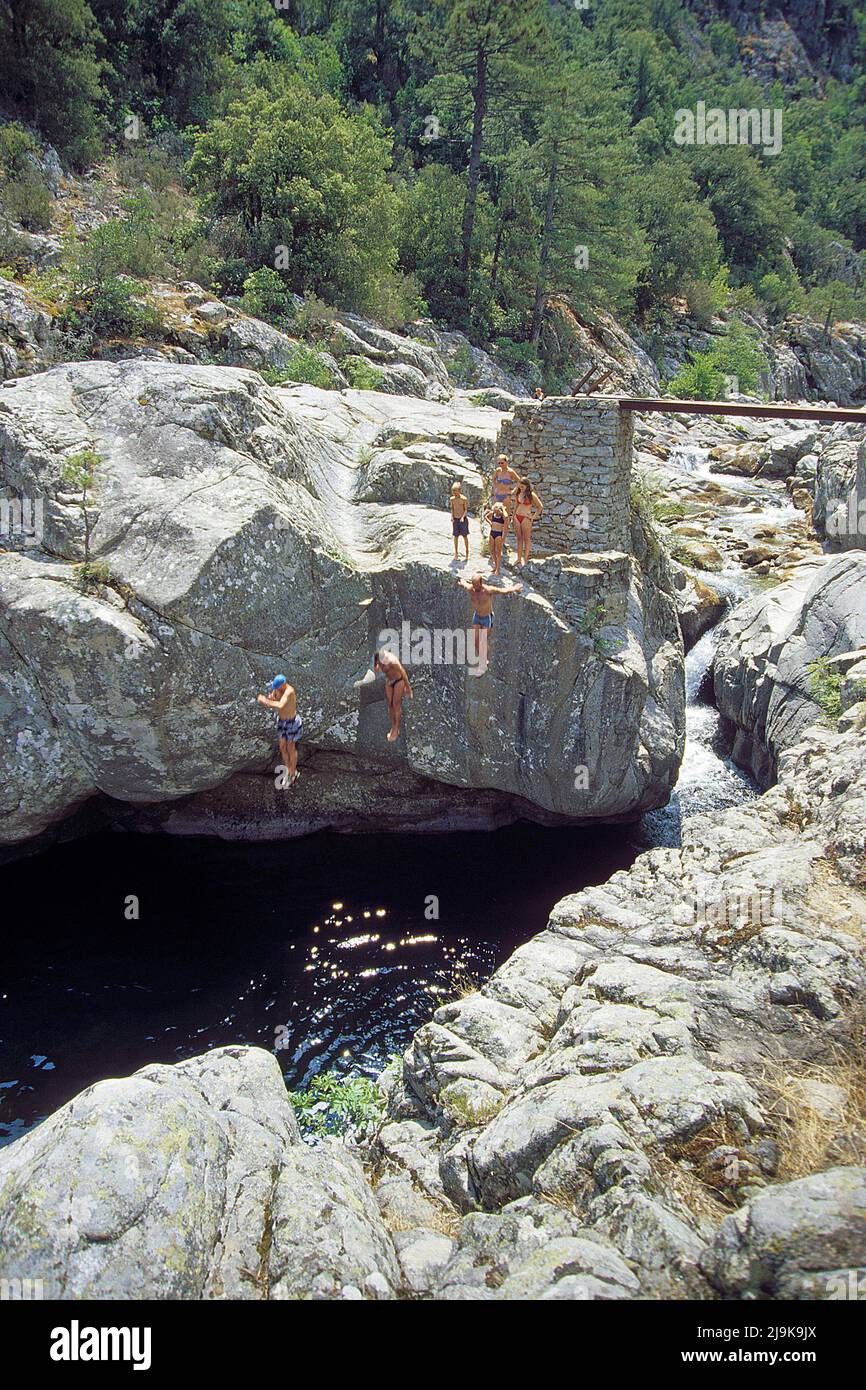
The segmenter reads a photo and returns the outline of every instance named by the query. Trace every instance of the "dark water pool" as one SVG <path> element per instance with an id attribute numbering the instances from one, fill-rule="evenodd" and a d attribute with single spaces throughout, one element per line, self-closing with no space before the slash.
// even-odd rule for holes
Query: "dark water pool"
<path id="1" fill-rule="evenodd" d="M 629 866 L 637 853 L 628 827 L 582 831 L 518 825 L 497 832 L 433 836 L 346 837 L 326 834 L 273 846 L 106 834 L 53 848 L 0 869 L 5 926 L 0 984 L 0 1144 L 14 1139 L 94 1080 L 128 1073 L 152 1061 L 170 1062 L 231 1042 L 247 1042 L 275 1049 L 290 1086 L 302 1085 L 320 1068 L 380 1070 L 392 1052 L 403 1049 L 414 1030 L 465 983 L 484 979 L 519 944 L 541 929 L 556 899 Z M 126 920 L 125 905 L 130 894 L 139 898 L 139 920 Z"/>

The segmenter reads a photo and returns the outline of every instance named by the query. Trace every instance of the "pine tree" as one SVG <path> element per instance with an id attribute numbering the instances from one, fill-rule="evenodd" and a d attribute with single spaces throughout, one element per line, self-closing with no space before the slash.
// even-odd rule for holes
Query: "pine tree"
<path id="1" fill-rule="evenodd" d="M 474 248 L 473 243 L 485 140 L 485 126 L 492 98 L 504 81 L 514 77 L 514 65 L 527 65 L 540 53 L 544 34 L 544 13 L 541 0 L 432 0 L 427 21 L 421 27 L 420 49 L 426 57 L 434 59 L 439 70 L 459 74 L 468 85 L 472 106 L 470 151 L 462 222 L 457 283 L 458 293 L 465 299 L 468 295 Z"/>

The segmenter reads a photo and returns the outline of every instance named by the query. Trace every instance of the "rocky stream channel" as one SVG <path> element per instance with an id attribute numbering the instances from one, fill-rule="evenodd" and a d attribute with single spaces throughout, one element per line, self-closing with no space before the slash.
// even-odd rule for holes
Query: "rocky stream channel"
<path id="1" fill-rule="evenodd" d="M 20 887 L 38 893 L 43 848 L 59 871 L 89 850 L 146 844 L 154 879 L 172 856 L 213 875 L 193 953 L 204 960 L 220 899 L 247 894 L 250 930 L 210 949 L 211 992 L 197 988 L 177 921 L 163 921 L 188 1002 L 159 998 L 158 1028 L 142 1034 L 155 1003 L 116 992 L 129 964 L 129 938 L 107 974 L 75 981 L 86 1005 L 54 1049 L 66 1072 L 20 1021 L 23 990 L 7 992 L 5 1021 L 40 1076 L 27 1105 L 20 1072 L 6 1077 L 6 1144 L 0 1151 L 0 1275 L 43 1279 L 49 1297 L 445 1299 L 823 1298 L 866 1261 L 862 1042 L 866 905 L 866 553 L 827 539 L 825 519 L 859 484 L 863 453 L 854 429 L 800 431 L 675 416 L 637 428 L 635 460 L 667 535 L 668 561 L 633 516 L 630 572 L 619 554 L 533 560 L 517 616 L 496 628 L 500 665 L 482 686 L 420 677 L 404 754 L 382 770 L 382 701 L 351 702 L 364 673 L 356 653 L 394 609 L 457 625 L 454 570 L 431 508 L 458 477 L 477 507 L 508 397 L 454 393 L 448 403 L 305 387 L 269 391 L 247 370 L 123 362 L 57 368 L 3 391 L 0 432 L 12 484 L 25 490 L 88 431 L 106 462 L 96 547 L 111 559 L 111 580 L 82 591 L 68 577 L 81 540 L 67 498 L 53 496 L 42 553 L 4 554 L 4 735 L 19 756 L 4 811 Z M 373 839 L 286 840 L 261 789 L 270 756 L 247 697 L 279 653 L 278 607 L 289 591 L 297 660 L 325 700 L 308 711 L 311 735 L 293 833 L 360 825 Z M 403 1055 L 379 1075 L 383 1114 L 341 1139 L 304 1143 L 285 1089 L 325 1066 L 340 1069 L 345 1038 L 355 1064 L 376 1074 L 395 1045 Z M 402 897 L 356 868 L 368 845 L 399 862 L 393 799 L 409 829 L 452 833 L 405 850 L 397 884 L 453 871 L 473 881 L 452 924 L 419 933 Z M 294 897 L 305 930 L 336 939 L 276 937 L 288 850 L 302 868 Z M 22 706 L 41 708 L 49 682 L 64 695 L 62 747 L 18 717 Z M 208 762 L 197 734 L 203 711 L 184 674 L 192 663 L 206 670 L 218 740 Z M 569 799 L 575 748 L 599 771 L 585 815 Z M 256 874 L 231 877 L 244 852 L 276 885 L 265 910 Z M 508 889 L 510 875 L 534 864 L 548 896 Z M 217 871 L 201 850 L 203 833 L 234 839 Z M 589 633 L 573 618 L 604 598 L 609 625 Z M 273 1043 L 294 994 L 299 1013 L 288 1049 Z M 813 680 L 817 662 L 837 703 L 831 719 Z M 459 708 L 468 735 L 433 737 Z M 377 957 L 390 908 L 391 971 Z M 504 890 L 484 888 L 498 853 Z M 300 996 L 305 973 L 327 985 Z M 183 914 L 195 914 L 193 873 Z"/>

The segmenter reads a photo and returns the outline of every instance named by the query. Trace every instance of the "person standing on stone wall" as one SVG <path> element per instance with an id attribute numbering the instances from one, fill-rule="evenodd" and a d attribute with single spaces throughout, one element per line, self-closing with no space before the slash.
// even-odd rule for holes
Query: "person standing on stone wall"
<path id="1" fill-rule="evenodd" d="M 505 530 L 507 525 L 507 512 L 503 503 L 495 503 L 492 508 L 485 513 L 485 519 L 489 525 L 489 544 L 494 573 L 500 573 Z"/>
<path id="2" fill-rule="evenodd" d="M 510 466 L 508 456 L 500 453 L 495 464 L 492 482 L 492 505 L 501 504 L 505 510 L 505 523 L 503 531 L 500 553 L 507 561 L 506 541 L 509 524 L 510 502 L 515 486 L 520 480 L 519 474 Z"/>
<path id="3" fill-rule="evenodd" d="M 514 501 L 513 520 L 518 553 L 517 558 L 517 565 L 522 566 L 530 557 L 533 524 L 543 514 L 543 506 L 529 479 L 523 478 L 513 492 Z"/>
<path id="4" fill-rule="evenodd" d="M 452 521 L 452 530 L 455 562 L 458 558 L 458 546 L 459 538 L 463 539 L 465 554 L 465 562 L 469 561 L 469 520 L 468 516 L 469 504 L 468 500 L 462 492 L 460 482 L 454 482 L 451 491 L 450 506 Z"/>

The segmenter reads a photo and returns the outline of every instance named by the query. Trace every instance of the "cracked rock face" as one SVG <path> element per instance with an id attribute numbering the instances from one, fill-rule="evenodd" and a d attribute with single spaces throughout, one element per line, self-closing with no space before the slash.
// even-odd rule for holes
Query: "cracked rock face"
<path id="1" fill-rule="evenodd" d="M 817 459 L 814 493 L 813 519 L 817 532 L 825 539 L 832 550 L 866 550 L 866 443 L 858 436 L 860 432 L 857 426 L 835 430 L 828 444 L 820 453 Z"/>
<path id="2" fill-rule="evenodd" d="M 258 774 L 244 779 L 244 814 L 208 803 L 201 826 L 229 832 L 259 797 L 261 833 L 283 836 L 311 828 L 308 812 L 275 814 L 273 716 L 255 704 L 254 695 L 277 670 L 295 683 L 305 728 L 304 754 L 323 757 L 321 797 L 335 823 L 360 801 L 351 769 L 389 768 L 421 783 L 424 822 L 432 783 L 509 799 L 520 812 L 587 820 L 632 816 L 666 801 L 682 752 L 684 698 L 681 639 L 666 579 L 623 553 L 532 561 L 523 595 L 497 599 L 491 668 L 478 678 L 463 664 L 416 664 L 400 742 L 389 749 L 382 683 L 358 693 L 384 629 L 464 632 L 471 619 L 469 596 L 457 587 L 446 503 L 451 481 L 461 480 L 473 505 L 471 571 L 483 567 L 477 509 L 503 415 L 460 396 L 447 405 L 374 393 L 268 388 L 257 374 L 237 369 L 126 361 L 68 365 L 18 382 L 0 393 L 0 473 L 7 490 L 43 505 L 40 541 L 0 554 L 0 740 L 9 774 L 2 793 L 2 838 L 10 843 L 32 837 L 98 792 L 126 805 L 149 807 L 225 787 L 236 773 Z M 62 479 L 63 460 L 85 448 L 100 456 L 87 509 L 94 578 L 82 582 L 85 530 L 81 500 Z M 196 823 L 187 802 L 185 826 Z"/>
<path id="3" fill-rule="evenodd" d="M 439 1009 L 405 1054 L 403 1082 L 391 1091 L 391 1111 L 401 1121 L 383 1130 L 378 1140 L 393 1194 L 402 1170 L 430 1201 L 449 1202 L 462 1213 L 481 1207 L 499 1234 L 520 1210 L 553 1239 L 551 1207 L 575 1239 L 587 1231 L 609 1243 L 626 1261 L 646 1297 L 738 1297 L 830 1297 L 839 1268 L 862 1266 L 866 1249 L 862 1207 L 864 1120 L 841 1063 L 838 1088 L 808 1081 L 809 1069 L 859 1051 L 856 1011 L 866 982 L 866 704 L 843 717 L 841 734 L 818 728 L 782 759 L 779 785 L 749 806 L 694 819 L 681 850 L 655 850 L 641 856 L 630 871 L 558 903 L 546 930 L 519 949 L 477 994 Z M 837 1121 L 822 1172 L 785 1182 L 801 1158 L 789 1119 L 780 1119 L 779 1098 L 794 1087 L 799 1115 L 820 1114 L 832 1090 Z M 492 1296 L 467 1293 L 466 1247 L 478 1216 L 466 1215 L 455 1251 L 434 1279 L 441 1297 Z M 629 1297 L 629 1291 L 568 1293 L 562 1269 L 543 1297 Z M 508 1286 L 509 1266 L 491 1257 L 486 1274 Z M 438 1175 L 429 1161 L 439 1151 Z"/>
<path id="4" fill-rule="evenodd" d="M 854 552 L 806 562 L 798 567 L 790 580 L 737 606 L 719 627 L 714 666 L 715 695 L 719 710 L 735 727 L 733 758 L 766 786 L 775 777 L 780 753 L 794 745 L 823 714 L 816 689 L 813 662 L 842 658 L 841 664 L 829 668 L 845 673 L 856 658 L 847 653 L 866 655 L 866 554 Z"/>

